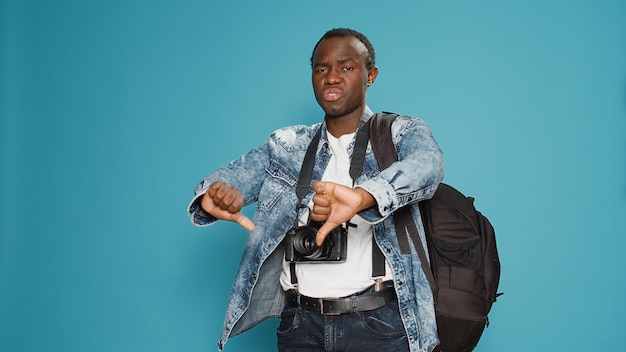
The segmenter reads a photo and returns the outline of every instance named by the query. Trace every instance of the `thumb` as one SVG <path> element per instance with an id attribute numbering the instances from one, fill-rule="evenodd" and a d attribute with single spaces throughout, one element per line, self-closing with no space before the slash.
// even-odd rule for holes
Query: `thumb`
<path id="1" fill-rule="evenodd" d="M 255 227 L 254 223 L 248 218 L 239 212 L 231 215 L 230 221 L 236 222 L 238 224 L 245 229 L 249 231 L 253 231 Z"/>
<path id="2" fill-rule="evenodd" d="M 330 232 L 338 226 L 338 224 L 331 223 L 329 222 L 325 222 L 319 229 L 317 232 L 316 237 L 316 242 L 317 246 L 321 246 L 326 238 Z"/>

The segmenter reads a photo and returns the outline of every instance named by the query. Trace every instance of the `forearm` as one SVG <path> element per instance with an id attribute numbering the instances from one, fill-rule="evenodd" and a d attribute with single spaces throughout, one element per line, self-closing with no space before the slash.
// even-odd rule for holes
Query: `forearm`
<path id="1" fill-rule="evenodd" d="M 381 171 L 378 175 L 357 185 L 371 194 L 375 199 L 377 206 L 363 211 L 363 217 L 372 222 L 380 221 L 397 209 L 405 205 L 431 198 L 443 178 L 445 165 L 442 152 L 433 138 L 428 127 L 419 119 L 410 119 L 399 125 L 394 124 L 394 141 L 398 154 L 399 160 L 386 169 Z"/>

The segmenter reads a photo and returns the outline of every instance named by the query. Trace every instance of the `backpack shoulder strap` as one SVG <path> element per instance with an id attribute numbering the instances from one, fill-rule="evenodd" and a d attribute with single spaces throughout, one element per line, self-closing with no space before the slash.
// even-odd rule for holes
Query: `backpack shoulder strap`
<path id="1" fill-rule="evenodd" d="M 376 113 L 370 120 L 370 144 L 381 170 L 386 168 L 397 160 L 397 155 L 391 139 L 391 125 L 397 116 L 396 114 L 390 114 L 384 113 Z M 372 278 L 380 278 L 385 276 L 385 258 L 377 244 L 373 241 L 372 246 Z M 391 148 L 386 144 L 387 143 L 391 144 Z"/>
<path id="2" fill-rule="evenodd" d="M 374 154 L 379 165 L 381 171 L 386 169 L 399 159 L 393 141 L 393 135 L 391 129 L 393 123 L 398 116 L 398 114 L 384 112 L 377 113 L 370 119 L 370 143 Z M 406 213 L 407 209 L 398 209 L 393 215 L 395 225 L 401 252 L 401 253 L 406 254 L 411 252 L 409 242 L 403 221 L 400 220 L 407 214 L 401 215 L 401 213 Z"/>
<path id="3" fill-rule="evenodd" d="M 393 214 L 395 227 L 401 252 L 405 254 L 410 253 L 409 238 L 410 238 L 421 262 L 424 273 L 434 293 L 436 289 L 434 276 L 427 257 L 425 249 L 419 236 L 418 230 L 412 215 L 410 205 L 396 210 Z M 398 116 L 398 114 L 384 112 L 375 114 L 371 119 L 370 124 L 370 141 L 372 148 L 381 170 L 388 168 L 394 162 L 398 160 L 398 156 L 392 138 L 391 125 Z M 422 214 L 423 217 L 429 214 Z"/>
<path id="4" fill-rule="evenodd" d="M 391 126 L 398 115 L 393 113 L 383 112 L 381 113 L 377 113 L 371 118 L 370 125 L 370 140 L 371 146 L 378 162 L 381 170 L 388 168 L 392 163 L 398 160 L 397 152 L 393 143 L 392 138 Z"/>

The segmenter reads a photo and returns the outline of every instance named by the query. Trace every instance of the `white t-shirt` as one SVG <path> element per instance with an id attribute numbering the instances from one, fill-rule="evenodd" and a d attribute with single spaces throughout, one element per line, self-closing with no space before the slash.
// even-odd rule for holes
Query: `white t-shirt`
<path id="1" fill-rule="evenodd" d="M 298 280 L 298 291 L 305 296 L 320 298 L 344 297 L 363 290 L 375 283 L 371 277 L 372 263 L 372 227 L 357 214 L 349 221 L 357 227 L 349 226 L 347 238 L 347 252 L 346 261 L 341 263 L 296 263 L 295 267 Z M 353 182 L 349 174 L 350 158 L 347 149 L 356 133 L 348 134 L 337 138 L 327 133 L 331 158 L 321 180 L 334 182 L 352 188 Z M 283 271 L 280 278 L 280 282 L 284 290 L 295 288 L 291 283 L 289 262 L 284 261 L 283 266 Z M 389 264 L 385 259 L 386 271 L 386 277 L 382 280 L 391 280 L 393 275 Z M 308 217 L 308 212 L 300 217 L 300 225 L 306 224 Z M 311 202 L 308 207 L 313 207 Z"/>

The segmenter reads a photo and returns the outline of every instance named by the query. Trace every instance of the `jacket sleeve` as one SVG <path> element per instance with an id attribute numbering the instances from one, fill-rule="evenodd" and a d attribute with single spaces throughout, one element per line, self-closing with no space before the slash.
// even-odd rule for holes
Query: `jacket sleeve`
<path id="1" fill-rule="evenodd" d="M 357 185 L 372 194 L 377 202 L 377 206 L 363 211 L 359 215 L 369 222 L 374 223 L 381 221 L 400 207 L 431 198 L 444 176 L 444 162 L 443 153 L 434 139 L 430 130 L 423 120 L 406 116 L 399 116 L 392 126 L 393 141 L 398 155 L 399 160 L 376 176 Z"/>
<path id="2" fill-rule="evenodd" d="M 217 219 L 205 212 L 200 205 L 200 200 L 212 182 L 222 181 L 236 187 L 244 196 L 245 206 L 257 201 L 259 192 L 265 176 L 267 165 L 269 165 L 269 141 L 262 145 L 233 161 L 226 166 L 219 168 L 201 180 L 194 189 L 194 196 L 188 208 L 188 213 L 191 217 L 191 221 L 196 225 L 201 226 L 209 225 L 216 221 Z"/>

